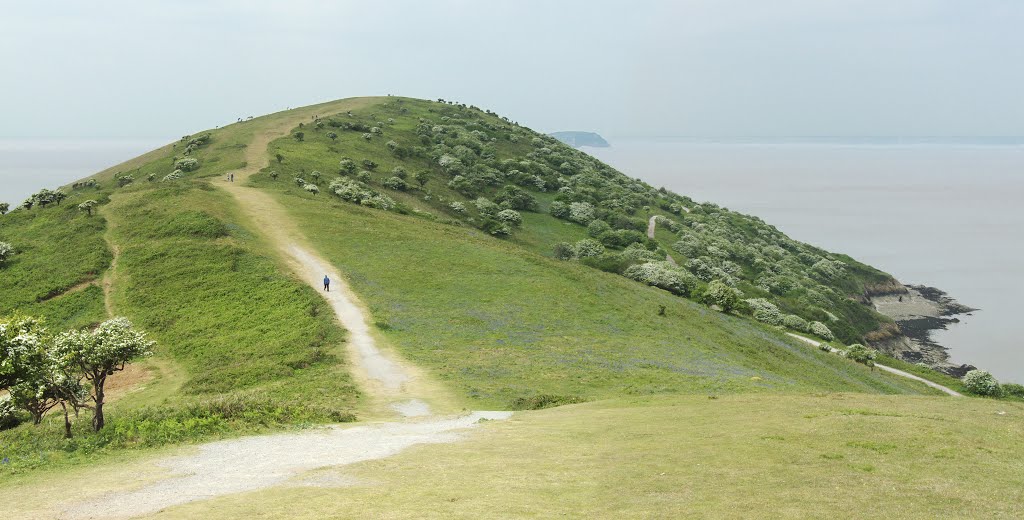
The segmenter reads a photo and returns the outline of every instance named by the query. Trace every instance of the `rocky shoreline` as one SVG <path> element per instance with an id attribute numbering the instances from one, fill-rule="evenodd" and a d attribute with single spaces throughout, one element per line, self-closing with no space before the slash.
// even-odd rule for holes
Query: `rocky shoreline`
<path id="1" fill-rule="evenodd" d="M 922 363 L 955 377 L 960 377 L 976 367 L 968 364 L 957 365 L 949 361 L 948 349 L 932 340 L 931 332 L 935 330 L 945 330 L 950 323 L 959 323 L 959 315 L 968 315 L 977 310 L 961 304 L 944 292 L 936 288 L 919 285 L 904 285 L 902 291 L 895 291 L 869 296 L 868 301 L 877 312 L 893 318 L 903 335 L 872 342 L 872 346 L 887 354 L 912 363 Z"/>

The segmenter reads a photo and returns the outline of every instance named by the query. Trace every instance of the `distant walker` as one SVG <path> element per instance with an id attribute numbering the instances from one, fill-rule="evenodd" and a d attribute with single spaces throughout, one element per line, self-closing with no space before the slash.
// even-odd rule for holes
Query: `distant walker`
<path id="1" fill-rule="evenodd" d="M 329 292 L 330 288 L 330 280 L 327 275 L 325 275 L 323 281 L 324 286 L 324 290 Z"/>

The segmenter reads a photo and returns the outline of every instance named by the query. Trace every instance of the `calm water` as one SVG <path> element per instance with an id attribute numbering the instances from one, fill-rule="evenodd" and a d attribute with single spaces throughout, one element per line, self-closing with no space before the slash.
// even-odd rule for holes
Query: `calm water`
<path id="1" fill-rule="evenodd" d="M 1024 140 L 1010 140 L 926 142 L 857 141 L 717 142 L 687 140 L 612 140 L 612 148 L 584 150 L 632 176 L 703 201 L 711 201 L 737 211 L 759 216 L 794 238 L 849 255 L 895 275 L 900 281 L 936 286 L 966 305 L 982 309 L 946 331 L 936 331 L 932 338 L 950 349 L 952 359 L 992 371 L 1000 379 L 1024 383 L 1024 345 L 1018 327 L 1024 276 Z"/>
<path id="2" fill-rule="evenodd" d="M 0 202 L 8 202 L 13 206 L 22 202 L 32 193 L 44 187 L 52 189 L 79 179 L 173 141 L 169 138 L 155 139 L 0 139 L 0 188 Z"/>

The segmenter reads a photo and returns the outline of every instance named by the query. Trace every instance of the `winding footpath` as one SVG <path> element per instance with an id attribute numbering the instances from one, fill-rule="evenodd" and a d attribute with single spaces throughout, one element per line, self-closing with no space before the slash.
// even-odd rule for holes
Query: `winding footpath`
<path id="1" fill-rule="evenodd" d="M 648 238 L 653 239 L 655 238 L 655 234 L 657 222 L 657 219 L 662 216 L 658 215 L 650 217 L 648 225 L 647 234 Z M 666 261 L 674 265 L 678 265 L 674 258 L 666 252 Z"/>
<path id="2" fill-rule="evenodd" d="M 381 346 L 371 329 L 365 308 L 336 269 L 311 248 L 283 206 L 267 193 L 243 185 L 245 180 L 269 164 L 268 144 L 310 117 L 308 112 L 300 112 L 290 117 L 283 117 L 258 131 L 245 151 L 246 167 L 233 172 L 236 181 L 219 184 L 236 199 L 247 218 L 307 284 L 317 289 L 334 311 L 339 323 L 347 330 L 348 368 L 369 401 L 368 413 L 387 420 L 356 425 L 334 425 L 303 432 L 265 435 L 214 442 L 198 446 L 193 453 L 162 459 L 155 463 L 168 474 L 136 489 L 128 480 L 123 489 L 109 492 L 84 502 L 66 504 L 62 518 L 128 518 L 155 513 L 169 507 L 230 494 L 255 491 L 276 486 L 351 485 L 344 477 L 323 484 L 304 474 L 321 468 L 336 467 L 392 456 L 411 446 L 458 441 L 466 430 L 485 420 L 509 419 L 511 412 L 493 411 L 457 412 L 445 390 L 389 348 Z M 326 273 L 332 280 L 330 292 L 322 291 L 320 281 Z M 449 415 L 434 415 L 429 401 L 449 411 Z M 353 109 L 360 100 L 352 100 L 349 105 L 338 107 L 335 111 Z"/>
<path id="3" fill-rule="evenodd" d="M 949 395 L 959 397 L 964 397 L 961 393 L 939 384 L 915 375 L 908 372 L 884 365 L 875 363 L 875 367 L 883 371 L 920 382 L 930 387 L 941 391 Z M 787 332 L 786 334 L 801 341 L 820 348 L 823 343 L 794 333 Z M 839 353 L 840 351 L 829 346 L 828 350 L 833 353 Z"/>

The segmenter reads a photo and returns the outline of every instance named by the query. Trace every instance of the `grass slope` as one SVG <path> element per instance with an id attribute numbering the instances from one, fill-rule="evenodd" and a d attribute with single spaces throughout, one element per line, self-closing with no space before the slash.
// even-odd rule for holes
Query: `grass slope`
<path id="1" fill-rule="evenodd" d="M 169 508 L 147 518 L 456 518 L 588 517 L 595 518 L 1020 518 L 1024 513 L 1024 448 L 1018 440 L 1024 433 L 1024 405 L 989 400 L 837 394 L 768 396 L 747 394 L 711 400 L 699 395 L 619 399 L 518 414 L 508 421 L 486 423 L 458 443 L 415 447 L 396 456 L 339 469 L 327 468 L 274 488 Z M 51 518 L 59 515 L 62 497 L 53 493 L 55 487 L 84 500 L 125 486 L 119 477 L 131 470 L 141 483 L 156 476 L 150 459 L 129 460 L 123 465 L 80 469 L 65 475 L 21 479 L 0 488 L 0 499 L 17 518 Z"/>

